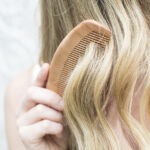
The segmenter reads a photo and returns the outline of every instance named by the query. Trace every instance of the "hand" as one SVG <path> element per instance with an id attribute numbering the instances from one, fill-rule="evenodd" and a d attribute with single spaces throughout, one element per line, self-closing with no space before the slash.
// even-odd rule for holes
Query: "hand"
<path id="1" fill-rule="evenodd" d="M 21 102 L 18 113 L 17 114 L 17 126 L 19 133 L 20 136 L 26 148 L 30 150 L 66 150 L 67 148 L 67 137 L 68 131 L 67 127 L 64 126 L 62 112 L 64 108 L 62 99 L 59 95 L 52 91 L 45 88 L 49 70 L 49 65 L 45 63 L 42 67 L 42 68 L 37 77 L 37 78 L 33 84 L 28 90 L 25 94 L 24 98 Z"/>

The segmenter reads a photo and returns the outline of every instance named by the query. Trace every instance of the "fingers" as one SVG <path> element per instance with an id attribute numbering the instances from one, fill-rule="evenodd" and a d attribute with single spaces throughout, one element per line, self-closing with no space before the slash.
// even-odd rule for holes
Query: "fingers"
<path id="1" fill-rule="evenodd" d="M 61 112 L 59 112 L 44 105 L 40 104 L 36 106 L 21 116 L 17 121 L 17 125 L 18 127 L 23 126 L 30 125 L 39 121 L 44 120 L 48 120 L 60 123 L 62 123 L 62 117 L 63 119 Z"/>
<path id="2" fill-rule="evenodd" d="M 45 86 L 48 77 L 49 69 L 50 68 L 48 63 L 44 63 L 42 66 L 42 67 L 40 71 L 37 76 L 37 77 L 34 82 L 33 85 L 34 86 L 45 87 L 46 85 Z"/>
<path id="3" fill-rule="evenodd" d="M 37 104 L 41 104 L 46 105 L 59 111 L 62 111 L 64 108 L 63 101 L 61 97 L 56 93 L 50 90 L 38 87 L 33 87 L 33 86 L 29 88 L 27 93 L 22 103 L 21 110 L 27 111 L 28 110 L 35 106 Z"/>
<path id="4" fill-rule="evenodd" d="M 36 79 L 33 84 L 27 91 L 21 103 L 18 108 L 17 117 L 17 124 L 18 130 L 22 140 L 27 142 L 25 143 L 35 143 L 33 142 L 38 143 L 44 140 L 43 136 L 48 135 L 55 135 L 59 137 L 62 137 L 63 133 L 63 129 L 66 127 L 63 127 L 63 120 L 62 111 L 64 110 L 64 106 L 62 98 L 56 93 L 52 91 L 45 88 L 48 76 L 49 71 L 50 69 L 49 64 L 44 64 Z"/>
<path id="5" fill-rule="evenodd" d="M 63 130 L 63 126 L 59 123 L 54 122 L 47 120 L 43 120 L 39 122 L 29 126 L 24 126 L 19 129 L 19 134 L 24 141 L 28 140 L 28 141 L 32 140 L 36 141 L 34 140 L 39 140 L 41 138 L 46 135 L 54 135 L 61 134 Z"/>

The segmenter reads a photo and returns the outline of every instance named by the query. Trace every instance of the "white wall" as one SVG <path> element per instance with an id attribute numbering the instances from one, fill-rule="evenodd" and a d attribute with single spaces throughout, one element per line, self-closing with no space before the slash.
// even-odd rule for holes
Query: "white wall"
<path id="1" fill-rule="evenodd" d="M 7 150 L 4 125 L 4 95 L 5 89 L 9 81 L 19 72 L 27 68 L 32 65 L 32 64 L 37 62 L 37 60 L 39 52 L 39 34 L 38 32 L 40 19 L 39 14 L 39 4 L 38 0 L 0 0 L 0 150 Z"/>

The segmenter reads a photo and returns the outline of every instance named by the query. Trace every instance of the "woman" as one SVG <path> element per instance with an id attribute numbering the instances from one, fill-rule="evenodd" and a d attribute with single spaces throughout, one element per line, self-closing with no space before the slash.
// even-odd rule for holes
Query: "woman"
<path id="1" fill-rule="evenodd" d="M 33 66 L 16 77 L 8 86 L 6 94 L 6 126 L 9 149 L 14 150 L 63 150 L 67 149 L 74 150 L 116 150 L 139 149 L 146 150 L 150 149 L 149 120 L 149 114 L 150 66 L 149 62 L 150 54 L 150 29 L 150 4 L 149 0 L 82 0 L 41 0 L 41 11 L 42 23 L 41 27 L 42 47 L 39 64 L 43 64 L 39 73 L 38 65 Z M 79 23 L 86 19 L 94 19 L 112 31 L 112 38 L 102 54 L 95 44 L 91 44 L 82 60 L 74 70 L 69 78 L 63 97 L 59 97 L 56 93 L 45 88 L 48 75 L 50 68 L 49 64 L 58 45 L 66 35 L 70 31 Z M 67 123 L 64 121 L 62 113 L 64 113 Z M 146 116 L 146 122 L 144 119 Z"/>

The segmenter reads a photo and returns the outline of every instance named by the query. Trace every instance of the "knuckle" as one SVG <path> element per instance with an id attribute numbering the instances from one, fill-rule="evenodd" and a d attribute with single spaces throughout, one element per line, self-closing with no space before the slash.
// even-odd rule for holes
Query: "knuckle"
<path id="1" fill-rule="evenodd" d="M 43 120 L 42 126 L 44 131 L 45 131 L 49 130 L 50 126 L 50 122 L 47 120 Z"/>
<path id="2" fill-rule="evenodd" d="M 62 119 L 63 118 L 61 113 L 57 112 L 51 108 L 49 108 L 41 104 L 38 104 L 35 109 L 35 113 L 36 113 L 40 115 L 40 117 L 50 119 L 48 120 L 55 121 L 61 121 Z"/>
<path id="3" fill-rule="evenodd" d="M 51 99 L 52 97 L 52 101 L 54 101 L 56 105 L 57 104 L 61 101 L 61 100 L 57 94 L 57 93 L 54 92 L 50 90 L 49 94 L 50 92 L 50 95 Z"/>
<path id="4" fill-rule="evenodd" d="M 38 104 L 36 107 L 37 112 L 43 113 L 45 109 L 43 105 L 42 104 Z"/>
<path id="5" fill-rule="evenodd" d="M 47 111 L 43 112 L 43 114 L 46 118 L 47 117 L 52 121 L 56 121 L 61 122 L 63 117 L 62 118 L 62 114 L 58 112 L 57 112 L 54 110 L 51 109 L 49 110 L 46 112 Z"/>
<path id="6" fill-rule="evenodd" d="M 63 130 L 63 126 L 60 124 L 56 124 L 58 125 L 54 127 L 55 129 L 55 133 L 58 134 L 62 132 Z"/>
<path id="7" fill-rule="evenodd" d="M 61 113 L 57 113 L 55 116 L 55 118 L 59 121 L 60 121 L 64 118 L 63 117 Z"/>
<path id="8" fill-rule="evenodd" d="M 28 143 L 30 142 L 30 136 L 27 135 L 25 130 L 24 127 L 20 127 L 22 128 L 19 128 L 19 132 L 18 130 L 19 136 L 23 142 Z"/>
<path id="9" fill-rule="evenodd" d="M 43 123 L 43 129 L 41 129 L 45 132 L 43 133 L 49 133 L 49 131 L 54 134 L 58 134 L 62 132 L 63 130 L 63 126 L 60 124 L 52 124 L 54 123 L 51 124 L 48 120 L 44 120 Z"/>

